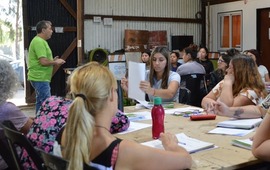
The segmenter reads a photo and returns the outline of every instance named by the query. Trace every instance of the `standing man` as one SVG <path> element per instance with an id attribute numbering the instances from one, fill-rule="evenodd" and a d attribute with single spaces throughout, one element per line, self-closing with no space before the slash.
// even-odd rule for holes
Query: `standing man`
<path id="1" fill-rule="evenodd" d="M 49 21 L 42 20 L 44 21 L 39 21 L 36 26 L 36 30 L 37 34 L 32 40 L 29 47 L 28 62 L 28 79 L 35 90 L 36 94 L 36 113 L 45 99 L 51 96 L 50 87 L 50 83 L 52 76 L 53 66 L 56 65 L 61 65 L 65 63 L 64 59 L 59 59 L 57 55 L 54 59 L 52 53 L 52 52 L 46 40 L 50 39 L 52 35 L 53 31 L 51 25 L 52 27 L 52 23 Z"/>

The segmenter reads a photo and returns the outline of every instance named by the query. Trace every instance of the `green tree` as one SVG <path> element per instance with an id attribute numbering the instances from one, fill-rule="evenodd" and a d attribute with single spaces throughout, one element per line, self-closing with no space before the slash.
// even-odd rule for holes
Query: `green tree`
<path id="1" fill-rule="evenodd" d="M 0 8 L 1 16 L 7 16 L 5 17 L 1 17 L 1 22 L 0 20 L 1 25 L 3 24 L 4 26 L 8 27 L 9 31 L 8 34 L 9 36 L 7 37 L 3 35 L 5 34 L 2 26 L 1 26 L 0 27 L 0 34 L 1 36 L 0 43 L 13 42 L 15 43 L 15 49 L 16 59 L 19 59 L 20 57 L 20 50 L 19 42 L 22 38 L 20 22 L 21 21 L 21 17 L 20 8 L 21 0 L 9 0 L 8 6 L 7 8 L 2 6 L 2 8 Z M 2 18 L 5 18 L 4 21 Z M 8 38 L 8 40 L 4 39 L 7 38 Z M 15 17 L 15 22 L 14 20 Z"/>

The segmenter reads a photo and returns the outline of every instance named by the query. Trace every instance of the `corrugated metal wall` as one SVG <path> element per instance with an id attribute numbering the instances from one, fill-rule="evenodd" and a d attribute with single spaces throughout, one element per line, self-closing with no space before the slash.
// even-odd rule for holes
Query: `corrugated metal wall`
<path id="1" fill-rule="evenodd" d="M 193 23 L 160 22 L 140 21 L 113 21 L 113 26 L 104 26 L 103 21 L 99 23 L 94 23 L 93 20 L 85 20 L 85 50 L 89 51 L 95 48 L 99 47 L 107 49 L 111 52 L 124 48 L 124 29 L 145 30 L 153 31 L 156 30 L 167 30 L 168 44 L 171 49 L 171 36 L 176 35 L 194 35 L 194 43 L 200 44 L 201 40 L 201 24 Z M 181 18 L 190 18 L 194 19 L 196 14 L 201 8 L 200 4 L 200 0 L 85 0 L 85 14 L 98 15 L 134 16 L 162 17 Z"/>

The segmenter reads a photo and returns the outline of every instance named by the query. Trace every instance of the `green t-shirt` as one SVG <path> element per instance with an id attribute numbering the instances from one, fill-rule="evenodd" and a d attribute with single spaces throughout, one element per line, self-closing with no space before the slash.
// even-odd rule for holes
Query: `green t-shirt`
<path id="1" fill-rule="evenodd" d="M 28 60 L 28 80 L 34 81 L 49 82 L 51 81 L 53 66 L 42 66 L 39 61 L 39 58 L 44 57 L 48 59 L 49 60 L 53 60 L 52 52 L 46 40 L 43 39 L 38 36 L 35 36 L 32 40 L 29 47 Z"/>

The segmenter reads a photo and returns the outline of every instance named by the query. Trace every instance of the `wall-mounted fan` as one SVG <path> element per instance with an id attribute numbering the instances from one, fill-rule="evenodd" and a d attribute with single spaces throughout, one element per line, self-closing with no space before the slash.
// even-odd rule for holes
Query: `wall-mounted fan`
<path id="1" fill-rule="evenodd" d="M 109 54 L 107 50 L 101 48 L 97 48 L 92 50 L 89 52 L 89 60 L 92 61 L 96 61 L 101 64 L 105 66 L 109 65 L 108 64 L 108 54 Z"/>

